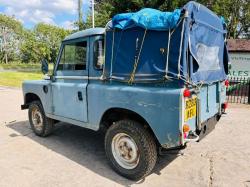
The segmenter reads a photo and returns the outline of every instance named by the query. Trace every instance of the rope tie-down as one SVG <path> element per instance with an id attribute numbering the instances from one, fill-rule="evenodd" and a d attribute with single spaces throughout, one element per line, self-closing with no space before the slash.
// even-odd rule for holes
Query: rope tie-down
<path id="1" fill-rule="evenodd" d="M 130 78 L 128 82 L 128 84 L 132 84 L 133 83 L 135 78 L 135 74 L 137 69 L 140 58 L 141 53 L 143 46 L 147 31 L 147 29 L 145 29 L 145 30 L 142 41 L 138 55 L 138 56 L 135 57 L 135 62 L 133 68 L 133 70 L 130 76 Z M 138 39 L 137 37 L 136 46 L 138 43 Z M 137 45 L 136 48 L 138 47 Z"/>

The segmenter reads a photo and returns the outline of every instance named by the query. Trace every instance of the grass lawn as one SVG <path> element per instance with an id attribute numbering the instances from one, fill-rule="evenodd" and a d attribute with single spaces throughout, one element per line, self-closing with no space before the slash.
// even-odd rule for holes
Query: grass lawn
<path id="1" fill-rule="evenodd" d="M 0 85 L 14 87 L 21 87 L 23 81 L 26 80 L 36 80 L 44 78 L 42 73 L 26 72 L 9 72 L 5 71 L 7 72 L 0 72 Z"/>
<path id="2" fill-rule="evenodd" d="M 12 62 L 8 64 L 0 64 L 0 85 L 4 86 L 17 87 L 21 87 L 23 81 L 26 80 L 34 80 L 41 79 L 43 78 L 43 74 L 41 72 L 41 65 L 40 63 L 34 64 L 27 64 L 15 62 Z M 49 69 L 51 73 L 53 69 L 53 64 L 49 64 Z"/>
<path id="3" fill-rule="evenodd" d="M 5 70 L 17 71 L 24 72 L 41 72 L 41 64 L 39 63 L 33 64 L 29 64 L 13 62 L 12 63 L 6 64 L 1 64 L 0 62 L 0 70 L 4 71 Z M 49 66 L 49 67 L 50 72 L 53 68 L 53 64 L 50 63 Z"/>

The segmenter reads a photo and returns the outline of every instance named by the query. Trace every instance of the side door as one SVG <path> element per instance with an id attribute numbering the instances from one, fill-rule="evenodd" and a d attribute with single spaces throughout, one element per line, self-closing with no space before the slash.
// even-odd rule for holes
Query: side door
<path id="1" fill-rule="evenodd" d="M 64 118 L 75 120 L 82 122 L 87 122 L 87 97 L 88 71 L 89 37 L 84 39 L 79 40 L 64 41 L 61 48 L 60 52 L 60 56 L 56 66 L 54 72 L 53 82 L 51 83 L 52 93 L 52 114 L 59 117 Z"/>

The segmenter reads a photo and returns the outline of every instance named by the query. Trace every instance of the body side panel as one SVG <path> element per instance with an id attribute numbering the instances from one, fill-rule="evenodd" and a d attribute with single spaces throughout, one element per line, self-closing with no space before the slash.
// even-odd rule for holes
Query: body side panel
<path id="1" fill-rule="evenodd" d="M 200 94 L 199 92 L 198 97 L 200 100 L 200 118 L 201 122 L 205 122 L 208 119 L 212 117 L 219 112 L 219 98 L 218 100 L 219 95 L 217 85 L 219 83 L 214 83 L 210 85 L 205 85 L 200 88 Z"/>
<path id="2" fill-rule="evenodd" d="M 89 123 L 95 126 L 99 126 L 102 116 L 108 109 L 113 108 L 121 108 L 130 110 L 138 114 L 146 120 L 155 134 L 159 142 L 167 147 L 174 147 L 180 144 L 179 134 L 180 134 L 179 128 L 180 114 L 180 88 L 170 88 L 142 86 L 132 86 L 121 84 L 114 84 L 97 81 L 92 81 L 92 83 L 88 85 L 88 115 Z"/>
<path id="3" fill-rule="evenodd" d="M 52 112 L 51 107 L 50 99 L 52 95 L 51 96 L 51 91 L 50 80 L 37 80 L 33 81 L 24 81 L 22 85 L 23 92 L 24 98 L 25 96 L 25 95 L 30 93 L 33 94 L 37 95 L 40 99 L 42 103 L 45 112 L 47 113 L 51 113 Z M 46 94 L 43 89 L 44 85 L 45 86 L 48 88 L 48 92 Z"/>

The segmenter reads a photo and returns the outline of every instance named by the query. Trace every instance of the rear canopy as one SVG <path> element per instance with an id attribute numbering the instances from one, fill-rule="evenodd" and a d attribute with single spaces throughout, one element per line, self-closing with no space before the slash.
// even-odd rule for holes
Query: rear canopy
<path id="1" fill-rule="evenodd" d="M 149 81 L 162 80 L 168 78 L 176 78 L 193 83 L 209 83 L 226 79 L 228 58 L 228 53 L 224 42 L 226 32 L 225 25 L 222 19 L 204 6 L 194 2 L 189 2 L 181 9 L 177 9 L 173 12 L 163 12 L 156 10 L 147 8 L 135 13 L 117 14 L 108 24 L 106 30 L 106 50 L 104 76 L 115 79 L 129 82 L 140 81 Z"/>

